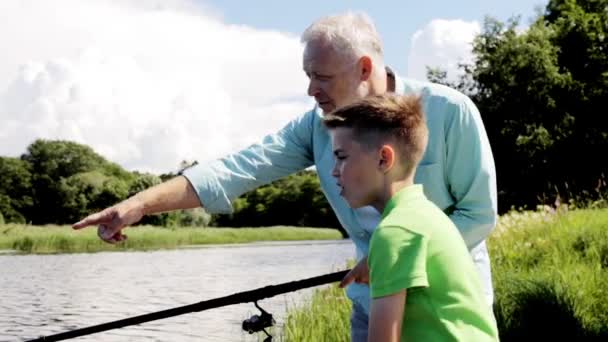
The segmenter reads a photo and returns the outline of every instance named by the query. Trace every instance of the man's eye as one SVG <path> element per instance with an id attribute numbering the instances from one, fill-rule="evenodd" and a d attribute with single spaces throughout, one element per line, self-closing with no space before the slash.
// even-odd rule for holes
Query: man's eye
<path id="1" fill-rule="evenodd" d="M 335 159 L 340 160 L 345 160 L 347 156 L 341 155 L 335 157 L 337 158 Z"/>
<path id="2" fill-rule="evenodd" d="M 306 75 L 310 78 L 313 78 L 318 80 L 321 81 L 327 81 L 331 79 L 333 77 L 330 75 L 321 74 L 315 73 L 313 71 L 313 73 Z"/>

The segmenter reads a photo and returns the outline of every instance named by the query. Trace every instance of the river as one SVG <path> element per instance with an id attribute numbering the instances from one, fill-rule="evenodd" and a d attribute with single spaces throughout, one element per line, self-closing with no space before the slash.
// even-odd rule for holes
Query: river
<path id="1" fill-rule="evenodd" d="M 269 285 L 311 277 L 344 269 L 348 259 L 354 258 L 354 248 L 350 240 L 262 243 L 213 246 L 160 251 L 136 252 L 111 252 L 45 255 L 0 255 L 0 341 L 19 341 L 193 303 Z M 241 330 L 242 320 L 260 312 L 251 304 L 239 304 L 165 319 L 77 338 L 73 341 L 258 341 L 256 337 Z M 283 324 L 286 308 L 305 304 L 313 290 L 303 290 L 259 301 L 260 306 L 274 315 L 279 327 Z"/>

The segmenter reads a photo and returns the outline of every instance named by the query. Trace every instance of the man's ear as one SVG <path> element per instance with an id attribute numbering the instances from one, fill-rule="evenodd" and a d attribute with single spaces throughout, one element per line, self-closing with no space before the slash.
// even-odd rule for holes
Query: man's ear
<path id="1" fill-rule="evenodd" d="M 364 56 L 359 59 L 359 63 L 360 79 L 362 81 L 366 81 L 371 77 L 372 73 L 373 64 L 371 58 L 368 56 Z"/>
<path id="2" fill-rule="evenodd" d="M 381 171 L 385 173 L 391 169 L 395 163 L 396 154 L 393 147 L 385 144 L 380 148 L 379 153 L 379 161 L 378 165 Z"/>

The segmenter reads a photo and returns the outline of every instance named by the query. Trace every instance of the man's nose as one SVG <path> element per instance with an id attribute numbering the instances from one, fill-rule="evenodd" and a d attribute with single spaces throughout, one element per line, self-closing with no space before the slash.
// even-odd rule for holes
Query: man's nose
<path id="1" fill-rule="evenodd" d="M 309 82 L 308 91 L 308 95 L 312 97 L 316 97 L 319 93 L 319 88 L 316 81 L 313 79 L 312 78 Z"/>

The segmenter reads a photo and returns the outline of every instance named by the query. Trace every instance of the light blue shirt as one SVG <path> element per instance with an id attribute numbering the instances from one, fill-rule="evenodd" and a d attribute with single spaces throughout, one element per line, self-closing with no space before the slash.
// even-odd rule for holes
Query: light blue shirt
<path id="1" fill-rule="evenodd" d="M 497 205 L 495 167 L 489 142 L 478 110 L 469 98 L 453 89 L 441 85 L 396 78 L 396 93 L 422 95 L 429 133 L 429 142 L 424 156 L 415 174 L 415 182 L 423 185 L 426 196 L 449 215 L 460 231 L 472 255 L 484 284 L 486 295 L 491 304 L 493 298 L 490 265 L 485 240 L 496 224 Z M 204 208 L 211 213 L 231 213 L 232 207 L 231 202 L 243 193 L 311 166 L 315 164 L 322 189 L 339 220 L 355 244 L 359 258 L 367 255 L 371 236 L 380 219 L 380 214 L 370 206 L 353 210 L 339 194 L 340 190 L 331 174 L 334 162 L 331 140 L 327 130 L 322 124 L 322 109 L 316 108 L 295 119 L 278 132 L 264 137 L 262 141 L 243 150 L 206 164 L 199 164 L 184 173 L 194 187 Z M 370 295 L 368 286 L 353 283 L 347 290 L 348 296 L 369 312 Z"/>

